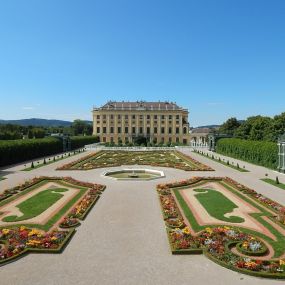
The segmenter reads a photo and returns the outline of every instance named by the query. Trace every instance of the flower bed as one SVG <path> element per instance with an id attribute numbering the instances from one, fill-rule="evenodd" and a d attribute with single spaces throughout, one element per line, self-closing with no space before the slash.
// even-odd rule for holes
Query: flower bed
<path id="1" fill-rule="evenodd" d="M 102 185 L 89 183 L 78 181 L 70 177 L 41 177 L 33 179 L 15 187 L 5 191 L 6 196 L 5 198 L 11 197 L 11 199 L 17 199 L 16 195 L 20 195 L 22 191 L 33 191 L 37 184 L 46 181 L 62 181 L 72 185 L 82 187 L 87 189 L 84 195 L 80 200 L 76 202 L 68 213 L 63 212 L 64 217 L 61 221 L 59 225 L 63 230 L 56 229 L 57 219 L 52 218 L 55 223 L 49 231 L 41 229 L 36 225 L 31 225 L 27 226 L 23 225 L 24 221 L 16 225 L 12 224 L 8 226 L 0 227 L 0 264 L 11 262 L 29 252 L 50 252 L 57 253 L 62 251 L 64 247 L 75 232 L 75 227 L 81 225 L 79 220 L 83 220 L 96 202 L 106 187 Z M 55 214 L 60 217 L 60 211 Z M 7 202 L 4 200 L 2 204 Z"/>
<path id="2" fill-rule="evenodd" d="M 213 171 L 213 169 L 203 164 L 189 156 L 177 151 L 139 151 L 135 152 L 119 151 L 99 151 L 101 152 L 91 154 L 84 157 L 80 159 L 70 163 L 62 166 L 57 169 L 60 170 L 88 170 L 98 168 L 115 167 L 123 165 L 148 165 L 160 167 L 170 167 L 182 170 L 189 171 Z"/>
<path id="3" fill-rule="evenodd" d="M 175 199 L 173 189 L 184 187 L 195 184 L 199 185 L 203 181 L 217 181 L 229 184 L 237 190 L 252 198 L 277 213 L 284 214 L 284 207 L 281 205 L 245 186 L 240 184 L 229 178 L 214 177 L 195 177 L 188 180 L 158 185 L 157 189 L 166 226 L 170 245 L 173 254 L 192 254 L 203 253 L 212 260 L 227 268 L 247 274 L 267 278 L 278 278 L 285 279 L 285 259 L 278 257 L 266 259 L 269 250 L 267 246 L 264 242 L 254 235 L 254 231 L 248 231 L 243 228 L 234 226 L 204 226 L 199 232 L 191 232 L 191 231 L 183 217 Z M 174 220 L 174 224 L 169 222 L 170 218 Z M 172 227 L 176 223 L 179 227 Z M 257 258 L 260 256 L 264 257 L 261 259 Z"/>
<path id="4" fill-rule="evenodd" d="M 23 226 L 19 226 L 21 227 L 5 228 L 0 229 L 0 243 L 3 245 L 0 249 L 0 264 L 9 262 L 23 255 L 28 252 L 61 252 L 64 246 L 74 233 L 74 230 L 68 231 L 63 231 L 53 230 L 52 232 L 48 233 L 35 229 L 27 228 Z"/>

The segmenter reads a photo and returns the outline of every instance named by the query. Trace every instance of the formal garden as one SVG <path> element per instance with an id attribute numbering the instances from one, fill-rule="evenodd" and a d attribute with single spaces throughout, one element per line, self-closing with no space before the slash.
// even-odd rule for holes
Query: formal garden
<path id="1" fill-rule="evenodd" d="M 203 254 L 215 262 L 227 268 L 246 274 L 267 278 L 285 278 L 285 207 L 278 203 L 227 177 L 195 177 L 191 179 L 173 183 L 159 184 L 157 188 L 172 253 L 177 254 Z"/>
<path id="2" fill-rule="evenodd" d="M 187 171 L 212 171 L 213 169 L 201 163 L 189 156 L 178 151 L 172 151 L 167 151 L 100 151 L 96 153 L 93 153 L 74 162 L 70 163 L 58 168 L 58 170 L 88 170 L 98 168 L 102 168 L 119 166 L 124 165 L 147 165 L 159 167 L 170 167 Z"/>
<path id="3" fill-rule="evenodd" d="M 75 232 L 75 227 L 80 226 L 80 221 L 84 219 L 93 206 L 99 198 L 106 186 L 77 181 L 70 177 L 39 177 L 26 182 L 23 184 L 4 191 L 0 196 L 0 264 L 6 263 L 14 260 L 29 252 L 35 252 L 60 253 Z"/>

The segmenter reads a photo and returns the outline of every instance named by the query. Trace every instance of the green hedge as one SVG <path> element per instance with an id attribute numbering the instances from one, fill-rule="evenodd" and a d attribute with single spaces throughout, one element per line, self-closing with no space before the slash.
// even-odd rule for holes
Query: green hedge
<path id="1" fill-rule="evenodd" d="M 45 156 L 61 152 L 63 148 L 61 140 L 54 138 L 44 138 L 42 139 L 8 140 L 0 140 L 0 166 L 4 166 L 7 165 L 21 162 L 39 157 Z"/>
<path id="2" fill-rule="evenodd" d="M 216 145 L 216 152 L 225 155 L 242 160 L 259 165 L 273 169 L 277 169 L 278 157 L 278 150 L 277 143 L 272 142 L 260 141 L 255 141 L 245 140 L 233 138 L 225 138 L 223 139 L 219 139 Z"/>
<path id="3" fill-rule="evenodd" d="M 61 139 L 55 138 L 50 137 L 50 138 L 37 139 L 13 140 L 0 140 L 0 166 L 3 166 L 18 163 L 37 158 L 55 154 L 59 153 L 63 151 L 63 143 Z M 90 136 L 77 136 L 71 137 L 71 146 L 72 150 L 80 148 L 87 144 L 98 142 L 98 137 Z"/>
<path id="4" fill-rule="evenodd" d="M 73 149 L 71 150 L 80 148 L 88 144 L 96 143 L 99 142 L 99 137 L 91 136 L 72 136 L 71 139 L 71 148 Z"/>

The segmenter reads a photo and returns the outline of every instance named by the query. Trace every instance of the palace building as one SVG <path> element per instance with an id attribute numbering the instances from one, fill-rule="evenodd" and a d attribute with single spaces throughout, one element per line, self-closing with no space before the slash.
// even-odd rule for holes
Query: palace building
<path id="1" fill-rule="evenodd" d="M 129 142 L 136 143 L 148 142 L 153 143 L 178 143 L 189 144 L 189 133 L 188 110 L 178 106 L 176 103 L 170 102 L 147 102 L 143 101 L 131 102 L 116 102 L 110 101 L 101 107 L 97 108 L 93 107 L 93 135 L 100 136 L 100 142 L 119 143 L 125 144 Z"/>

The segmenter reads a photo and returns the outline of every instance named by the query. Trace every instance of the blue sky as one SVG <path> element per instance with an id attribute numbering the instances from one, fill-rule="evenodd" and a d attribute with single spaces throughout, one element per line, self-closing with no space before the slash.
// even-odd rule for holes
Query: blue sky
<path id="1" fill-rule="evenodd" d="M 259 114 L 272 116 L 285 110 L 285 1 L 279 0 L 116 0 L 91 1 L 59 0 L 40 1 L 36 0 L 2 0 L 0 4 L 0 119 L 13 119 L 37 117 L 70 120 L 78 118 L 91 120 L 91 110 L 94 105 L 99 106 L 108 100 L 151 100 L 174 101 L 190 110 L 189 120 L 192 126 L 221 123 L 233 115 L 240 119 Z"/>

